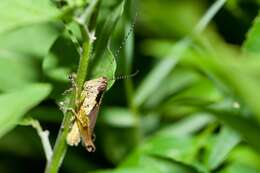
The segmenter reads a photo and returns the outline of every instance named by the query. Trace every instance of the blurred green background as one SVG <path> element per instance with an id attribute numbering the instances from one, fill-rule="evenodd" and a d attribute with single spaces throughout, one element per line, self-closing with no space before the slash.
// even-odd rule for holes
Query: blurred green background
<path id="1" fill-rule="evenodd" d="M 101 0 L 98 9 L 98 17 L 95 25 L 97 38 L 94 43 L 93 56 L 89 65 L 88 79 L 104 76 L 114 76 L 127 75 L 139 71 L 135 77 L 109 83 L 111 87 L 104 95 L 95 130 L 97 151 L 89 154 L 81 145 L 77 147 L 69 147 L 59 172 L 66 173 L 140 173 L 260 173 L 260 20 L 258 16 L 260 0 L 227 0 L 222 8 L 217 13 L 205 30 L 194 34 L 197 24 L 216 0 L 124 0 Z M 78 50 L 80 45 L 84 40 L 78 24 L 72 19 L 92 4 L 90 0 L 70 0 L 59 2 L 48 0 L 0 0 L 0 169 L 0 173 L 29 172 L 44 172 L 46 160 L 40 138 L 31 126 L 24 126 L 23 118 L 31 117 L 39 121 L 44 130 L 49 130 L 49 138 L 53 147 L 63 118 L 63 114 L 57 103 L 68 98 L 61 94 L 70 87 L 68 75 L 77 70 L 80 56 Z"/>

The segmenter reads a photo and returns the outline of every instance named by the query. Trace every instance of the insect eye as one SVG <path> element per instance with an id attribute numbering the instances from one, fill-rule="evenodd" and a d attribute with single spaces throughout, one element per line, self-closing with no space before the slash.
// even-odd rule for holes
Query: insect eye
<path id="1" fill-rule="evenodd" d="M 93 142 L 94 140 L 95 142 L 96 137 L 95 133 L 94 135 L 93 133 L 91 137 Z"/>

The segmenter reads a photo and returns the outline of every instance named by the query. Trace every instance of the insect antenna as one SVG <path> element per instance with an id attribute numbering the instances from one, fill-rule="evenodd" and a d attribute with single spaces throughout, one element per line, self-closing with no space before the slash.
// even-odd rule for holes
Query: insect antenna
<path id="1" fill-rule="evenodd" d="M 129 75 L 123 75 L 117 76 L 113 78 L 109 78 L 108 80 L 119 80 L 126 79 L 136 76 L 139 72 L 139 70 L 136 71 L 136 72 Z"/>
<path id="2" fill-rule="evenodd" d="M 135 27 L 136 22 L 138 14 L 139 13 L 136 13 L 131 25 L 129 30 L 125 36 L 119 47 L 115 52 L 115 59 L 119 58 L 120 53 L 123 47 L 125 46 L 126 42 L 133 31 Z"/>
<path id="3" fill-rule="evenodd" d="M 115 52 L 114 54 L 114 58 L 111 60 L 113 61 L 112 63 L 110 58 L 110 60 L 111 66 L 114 63 L 116 63 L 116 60 L 119 59 L 121 51 L 124 47 L 129 37 L 133 31 L 135 27 L 136 22 L 138 14 L 139 13 L 136 13 L 134 18 L 132 22 L 131 23 L 130 29 L 128 31 L 123 40 L 118 48 Z M 139 72 L 139 71 L 138 69 L 135 73 L 128 75 L 122 75 L 110 78 L 107 79 L 109 80 L 115 80 L 126 79 L 134 76 L 138 74 Z"/>

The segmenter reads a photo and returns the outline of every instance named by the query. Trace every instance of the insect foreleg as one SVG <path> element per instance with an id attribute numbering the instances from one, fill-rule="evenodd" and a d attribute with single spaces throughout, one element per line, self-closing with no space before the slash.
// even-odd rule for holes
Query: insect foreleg
<path id="1" fill-rule="evenodd" d="M 79 89 L 77 85 L 76 80 L 77 77 L 75 73 L 71 73 L 73 74 L 69 75 L 69 79 L 72 85 L 72 91 L 74 88 L 75 92 L 75 105 L 78 106 L 80 102 L 79 101 Z"/>
<path id="2" fill-rule="evenodd" d="M 77 117 L 78 116 L 76 112 L 73 108 L 67 108 L 67 111 L 71 111 L 69 112 L 73 113 L 73 115 Z"/>

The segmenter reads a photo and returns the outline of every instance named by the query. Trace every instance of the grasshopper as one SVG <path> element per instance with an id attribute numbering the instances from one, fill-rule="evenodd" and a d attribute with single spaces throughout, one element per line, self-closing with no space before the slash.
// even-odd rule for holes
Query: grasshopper
<path id="1" fill-rule="evenodd" d="M 75 79 L 75 75 L 73 78 L 73 75 L 70 79 L 76 91 L 76 96 L 75 100 L 76 108 L 74 109 L 69 108 L 68 110 L 72 112 L 74 115 L 74 122 L 71 130 L 67 136 L 67 143 L 72 146 L 77 146 L 80 141 L 82 140 L 85 147 L 88 152 L 94 152 L 96 148 L 93 142 L 93 136 L 94 138 L 93 131 L 96 123 L 96 119 L 103 95 L 107 87 L 108 79 L 105 77 L 100 77 L 95 79 L 89 80 L 84 83 L 82 91 L 78 97 L 78 87 L 76 86 Z"/>
<path id="2" fill-rule="evenodd" d="M 79 97 L 78 94 L 78 88 L 75 81 L 75 76 L 71 76 L 70 79 L 74 89 L 75 87 L 76 95 L 75 101 L 76 109 L 69 108 L 68 110 L 74 114 L 73 120 L 74 122 L 70 132 L 68 133 L 67 138 L 67 144 L 73 146 L 77 146 L 80 141 L 82 140 L 88 152 L 94 152 L 96 148 L 93 142 L 95 138 L 93 131 L 95 126 L 98 113 L 102 98 L 107 87 L 108 81 L 107 77 L 100 77 L 95 79 L 89 80 L 84 83 L 82 91 Z M 109 79 L 111 80 L 124 79 L 135 76 L 139 71 L 137 70 L 136 72 L 127 76 L 120 76 L 114 79 Z"/>
<path id="3" fill-rule="evenodd" d="M 72 146 L 76 146 L 80 143 L 81 138 L 88 152 L 94 152 L 96 148 L 93 142 L 95 137 L 93 131 L 95 126 L 99 108 L 102 100 L 103 95 L 106 90 L 108 83 L 108 78 L 104 77 L 100 77 L 95 79 L 89 80 L 84 83 L 81 93 L 78 93 L 78 87 L 75 81 L 75 75 L 72 75 L 70 78 L 71 81 L 76 93 L 75 103 L 76 107 L 75 109 L 70 108 L 66 110 L 71 111 L 74 115 L 73 120 L 73 124 L 71 129 L 67 136 L 67 144 Z M 124 45 L 131 32 L 133 31 L 135 23 L 137 17 L 137 13 L 134 20 L 134 21 L 129 31 L 115 55 L 118 58 L 120 50 Z M 109 79 L 110 80 L 124 79 L 130 77 L 135 76 L 138 72 L 137 72 L 128 76 L 121 76 L 114 79 Z"/>

